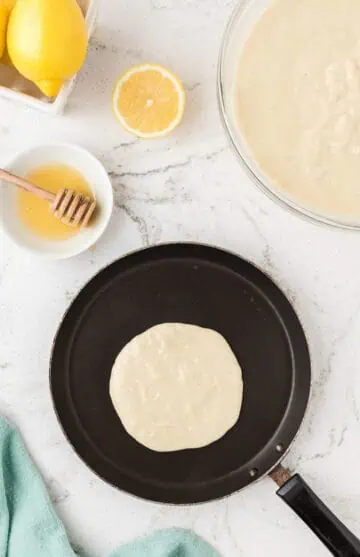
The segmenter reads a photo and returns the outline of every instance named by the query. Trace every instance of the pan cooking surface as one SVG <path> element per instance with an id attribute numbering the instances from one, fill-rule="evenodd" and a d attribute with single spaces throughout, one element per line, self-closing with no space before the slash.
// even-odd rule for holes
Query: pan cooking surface
<path id="1" fill-rule="evenodd" d="M 186 244 L 174 244 L 156 247 L 137 252 L 117 261 L 98 274 L 80 293 L 66 314 L 55 339 L 50 372 L 51 388 L 56 411 L 66 435 L 81 458 L 104 480 L 134 495 L 157 501 L 177 503 L 192 503 L 222 497 L 242 488 L 270 470 L 288 448 L 299 428 L 307 405 L 310 385 L 310 363 L 307 345 L 300 323 L 288 301 L 271 280 L 249 263 L 234 255 L 206 246 Z M 240 417 L 233 429 L 220 440 L 205 448 L 163 454 L 150 451 L 139 444 L 127 434 L 113 408 L 109 395 L 109 382 L 112 365 L 117 355 L 127 342 L 150 327 L 163 322 L 183 322 L 211 328 L 222 334 L 230 344 L 242 367 L 244 380 L 244 399 Z"/>

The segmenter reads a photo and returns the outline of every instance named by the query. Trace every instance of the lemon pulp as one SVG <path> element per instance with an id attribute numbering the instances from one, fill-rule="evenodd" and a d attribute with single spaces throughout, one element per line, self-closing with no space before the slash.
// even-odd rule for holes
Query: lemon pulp
<path id="1" fill-rule="evenodd" d="M 118 80 L 113 95 L 113 108 L 116 116 L 126 130 L 142 138 L 154 138 L 166 135 L 176 128 L 183 116 L 185 105 L 185 91 L 179 79 L 171 72 L 162 66 L 154 64 L 143 64 L 128 69 Z"/>
<path id="2" fill-rule="evenodd" d="M 50 205 L 48 201 L 41 199 L 30 193 L 23 190 L 19 189 L 18 194 L 18 210 L 21 221 L 36 235 L 49 240 L 65 240 L 77 234 L 79 230 L 61 222 L 52 215 L 50 211 Z M 83 176 L 76 170 L 68 166 L 59 164 L 49 164 L 31 170 L 26 176 L 29 181 L 54 193 L 60 189 L 65 187 L 88 196 L 93 200 L 93 194 L 89 185 Z"/>

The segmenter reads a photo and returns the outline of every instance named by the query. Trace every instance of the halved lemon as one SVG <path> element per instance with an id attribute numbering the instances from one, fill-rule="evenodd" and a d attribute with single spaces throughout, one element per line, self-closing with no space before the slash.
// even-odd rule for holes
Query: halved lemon
<path id="1" fill-rule="evenodd" d="M 119 79 L 116 84 L 113 95 L 113 108 L 117 118 L 127 131 L 141 138 L 155 138 L 165 136 L 177 127 L 183 117 L 185 106 L 185 92 L 181 82 L 174 74 L 162 66 L 154 64 L 144 64 L 135 66 L 127 70 Z"/>

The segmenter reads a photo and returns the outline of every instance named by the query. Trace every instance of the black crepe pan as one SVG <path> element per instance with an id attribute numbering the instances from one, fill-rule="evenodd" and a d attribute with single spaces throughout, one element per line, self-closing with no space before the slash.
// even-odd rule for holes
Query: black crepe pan
<path id="1" fill-rule="evenodd" d="M 135 252 L 115 262 L 95 276 L 82 290 L 66 313 L 55 338 L 51 362 L 50 383 L 56 413 L 67 437 L 77 453 L 90 468 L 107 482 L 131 494 L 154 501 L 177 504 L 200 503 L 229 495 L 249 485 L 269 473 L 281 487 L 277 493 L 312 529 L 336 557 L 360 557 L 360 543 L 317 497 L 298 474 L 293 477 L 279 465 L 299 430 L 308 403 L 311 379 L 309 351 L 301 325 L 290 303 L 274 283 L 253 265 L 237 256 L 212 247 L 192 244 L 168 244 Z M 164 322 L 181 322 L 211 328 L 221 333 L 229 342 L 243 369 L 244 381 L 244 399 L 240 417 L 233 429 L 220 440 L 205 448 L 169 453 L 157 453 L 143 447 L 127 434 L 113 408 L 109 395 L 109 377 L 114 360 L 126 343 L 152 326 Z"/>

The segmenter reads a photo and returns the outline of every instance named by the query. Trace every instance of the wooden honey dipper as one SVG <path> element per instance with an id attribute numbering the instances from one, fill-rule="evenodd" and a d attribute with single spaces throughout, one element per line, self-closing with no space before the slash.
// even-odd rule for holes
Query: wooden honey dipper
<path id="1" fill-rule="evenodd" d="M 43 199 L 49 201 L 50 205 L 50 210 L 53 216 L 65 224 L 75 227 L 83 228 L 87 226 L 96 208 L 96 201 L 71 189 L 62 188 L 55 194 L 37 186 L 18 176 L 0 168 L 0 179 L 13 184 Z"/>

